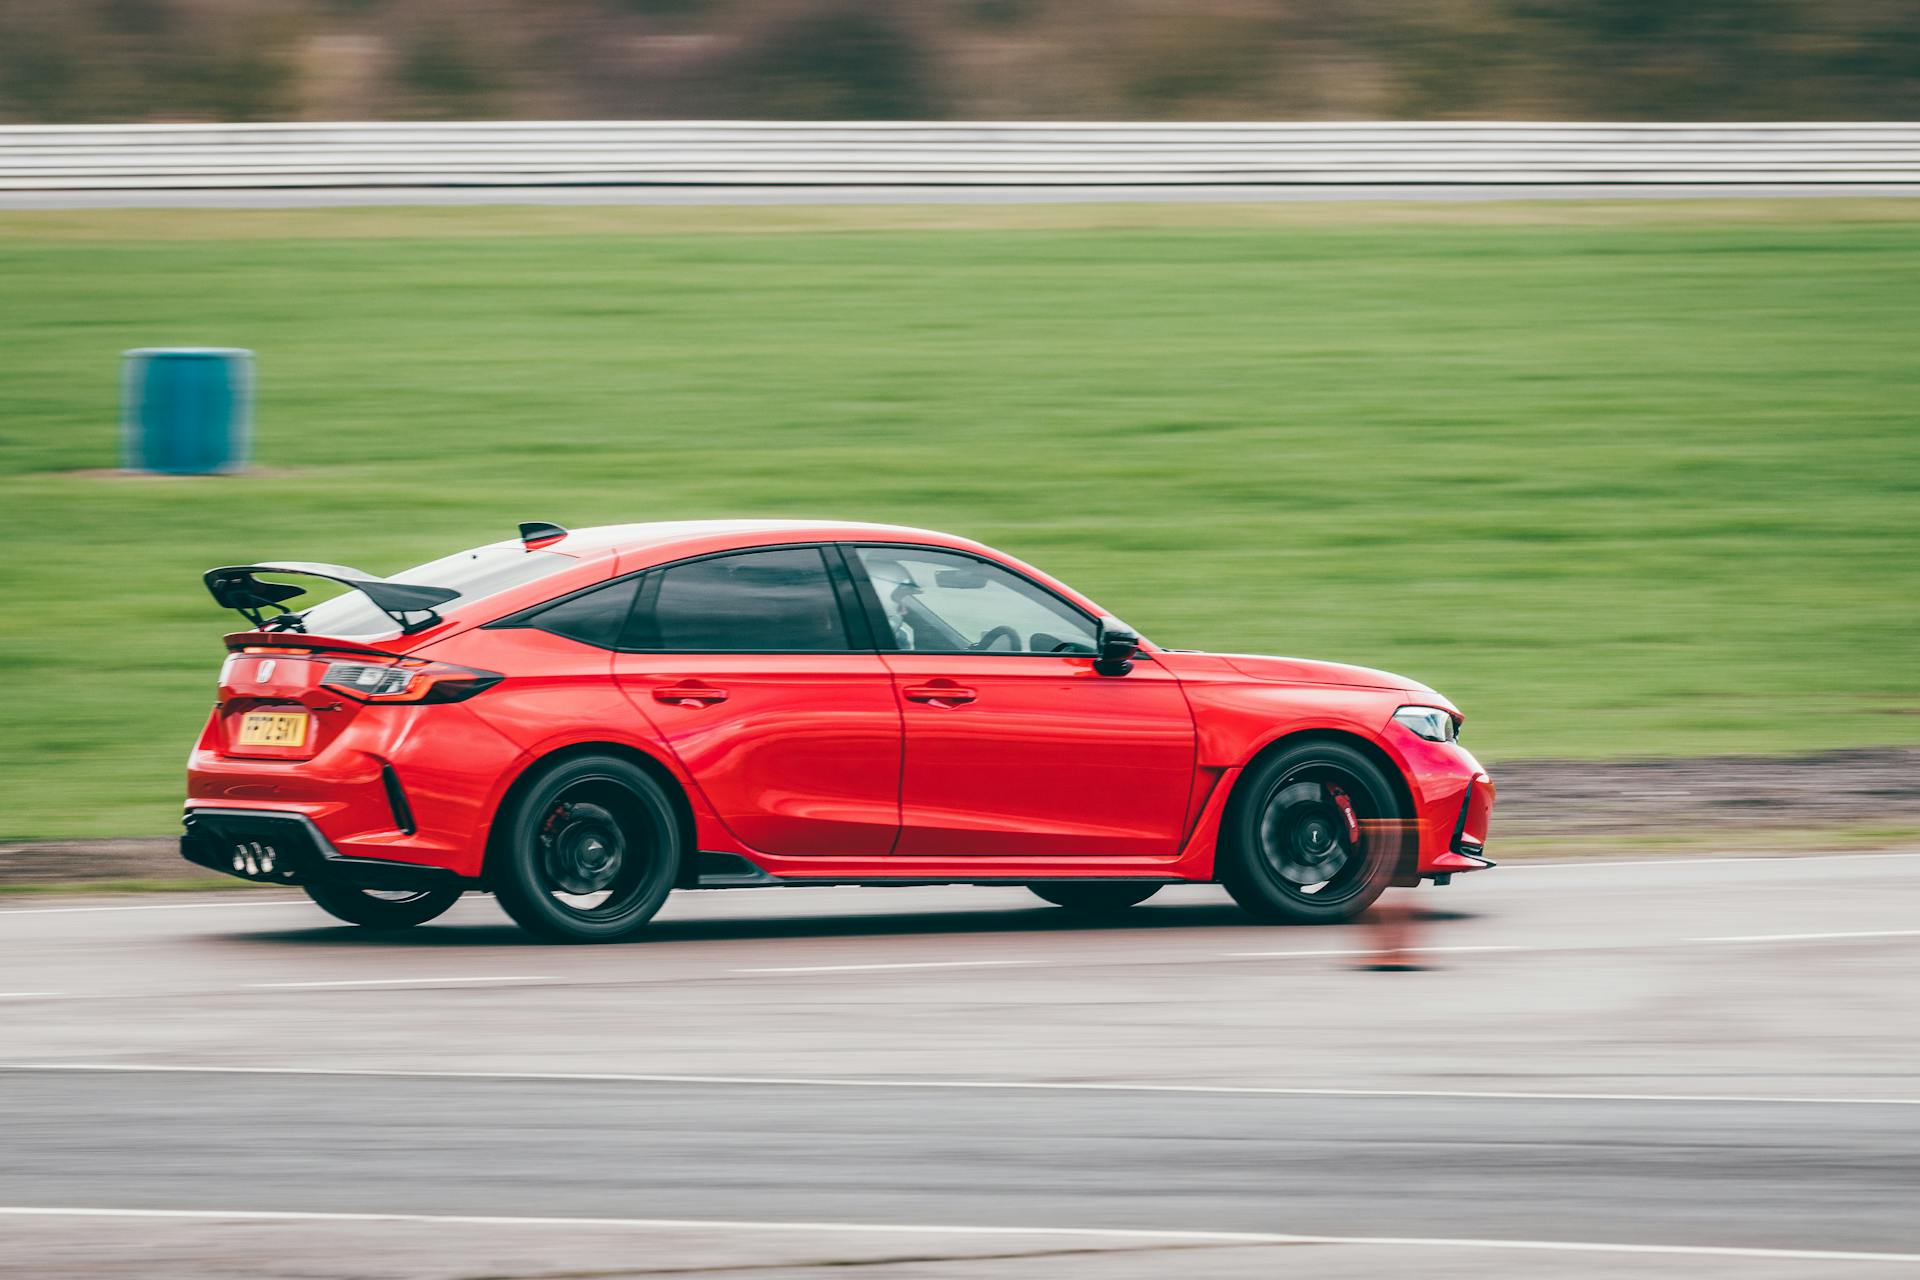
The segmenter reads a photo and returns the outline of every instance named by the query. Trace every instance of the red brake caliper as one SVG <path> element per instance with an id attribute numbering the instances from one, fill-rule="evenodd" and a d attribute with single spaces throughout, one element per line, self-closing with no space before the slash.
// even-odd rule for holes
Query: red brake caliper
<path id="1" fill-rule="evenodd" d="M 1348 795 L 1340 787 L 1325 783 L 1326 788 L 1345 821 L 1347 836 L 1350 845 L 1357 850 L 1361 842 L 1361 828 L 1355 809 Z"/>

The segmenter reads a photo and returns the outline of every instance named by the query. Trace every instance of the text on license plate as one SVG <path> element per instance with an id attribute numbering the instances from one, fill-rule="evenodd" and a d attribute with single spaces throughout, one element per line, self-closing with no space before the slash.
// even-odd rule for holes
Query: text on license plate
<path id="1" fill-rule="evenodd" d="M 235 745 L 255 746 L 299 747 L 305 745 L 310 717 L 304 712 L 270 712 L 256 711 L 243 714 Z"/>

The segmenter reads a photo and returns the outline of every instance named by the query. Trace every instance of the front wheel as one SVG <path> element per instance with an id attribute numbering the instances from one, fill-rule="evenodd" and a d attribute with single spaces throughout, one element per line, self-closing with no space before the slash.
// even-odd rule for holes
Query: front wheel
<path id="1" fill-rule="evenodd" d="M 1376 900 L 1393 879 L 1403 854 L 1412 848 L 1411 822 L 1385 772 L 1362 752 L 1341 742 L 1309 740 L 1275 753 L 1253 766 L 1237 788 L 1223 827 L 1219 873 L 1230 894 L 1250 914 L 1267 921 L 1312 924 L 1351 921 Z"/>
<path id="2" fill-rule="evenodd" d="M 1097 916 L 1120 912 L 1139 904 L 1155 894 L 1161 886 L 1153 883 L 1052 881 L 1029 884 L 1028 889 L 1042 900 L 1076 914 Z"/>
<path id="3" fill-rule="evenodd" d="M 415 891 L 386 891 L 327 884 L 310 884 L 303 887 L 310 898 L 326 912 L 346 922 L 374 929 L 390 930 L 412 927 L 435 919 L 450 909 L 463 893 L 458 886 Z"/>
<path id="4" fill-rule="evenodd" d="M 568 759 L 541 773 L 502 814 L 488 865 L 498 902 L 519 925 L 539 938 L 558 942 L 618 941 L 636 934 L 658 910 L 675 883 L 684 843 L 673 805 L 664 788 L 645 770 L 622 758 L 593 755 Z"/>

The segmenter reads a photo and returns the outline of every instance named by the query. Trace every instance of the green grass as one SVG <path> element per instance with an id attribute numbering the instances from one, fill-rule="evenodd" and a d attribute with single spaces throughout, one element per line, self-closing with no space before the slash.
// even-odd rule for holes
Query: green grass
<path id="1" fill-rule="evenodd" d="M 974 535 L 1054 570 L 1163 643 L 1331 657 L 1395 669 L 1437 685 L 1468 710 L 1470 743 L 1486 758 L 1762 752 L 1920 739 L 1920 203 L 1726 202 L 1642 205 L 916 210 L 448 210 L 0 215 L 0 831 L 12 837 L 164 833 L 176 820 L 183 757 L 209 702 L 226 620 L 197 583 L 206 566 L 269 555 L 334 560 L 386 572 L 546 517 L 571 525 L 700 515 L 825 514 L 930 525 Z M 128 346 L 234 344 L 258 351 L 258 472 L 242 479 L 113 477 L 118 353 Z"/>

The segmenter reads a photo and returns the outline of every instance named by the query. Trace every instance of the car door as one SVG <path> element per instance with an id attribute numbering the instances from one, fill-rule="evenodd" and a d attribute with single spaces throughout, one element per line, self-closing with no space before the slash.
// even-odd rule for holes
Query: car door
<path id="1" fill-rule="evenodd" d="M 614 663 L 616 681 L 678 757 L 723 823 L 747 848 L 775 855 L 886 855 L 896 838 L 903 721 L 888 669 L 873 649 L 841 561 L 810 545 L 756 549 L 695 558 L 643 574 L 629 630 Z"/>
<path id="2" fill-rule="evenodd" d="M 900 839 L 894 851 L 902 856 L 1173 856 L 1181 844 L 1194 770 L 1195 740 L 1192 716 L 1176 678 L 1145 655 L 1125 676 L 1102 676 L 1092 668 L 1097 621 L 1043 586 L 997 563 L 957 551 L 914 546 L 860 545 L 848 548 L 848 558 L 865 588 L 878 642 L 900 697 L 905 726 Z"/>

